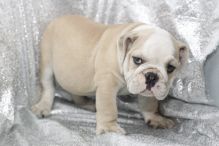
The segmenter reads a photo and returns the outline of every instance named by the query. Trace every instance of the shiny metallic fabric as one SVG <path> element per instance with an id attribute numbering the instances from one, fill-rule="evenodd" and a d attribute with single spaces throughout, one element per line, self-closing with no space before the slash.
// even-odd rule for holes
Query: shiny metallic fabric
<path id="1" fill-rule="evenodd" d="M 202 69 L 203 63 L 208 55 L 215 49 L 219 41 L 219 0 L 101 0 L 92 1 L 88 0 L 2 0 L 0 2 L 0 109 L 0 146 L 53 146 L 92 145 L 96 146 L 109 145 L 122 145 L 126 146 L 131 145 L 154 145 L 168 146 L 171 145 L 214 146 L 219 145 L 219 109 L 213 106 L 213 102 L 211 98 L 206 95 L 205 82 Z M 98 22 L 108 24 L 140 21 L 149 24 L 159 26 L 169 31 L 177 38 L 185 41 L 191 49 L 190 59 L 188 64 L 177 77 L 170 93 L 172 97 L 165 101 L 161 102 L 160 112 L 167 116 L 174 118 L 177 124 L 174 129 L 152 129 L 147 126 L 138 112 L 138 108 L 135 102 L 135 97 L 129 97 L 134 100 L 119 100 L 119 123 L 126 129 L 129 134 L 125 136 L 114 134 L 107 134 L 99 136 L 95 136 L 95 113 L 83 110 L 61 98 L 57 98 L 52 112 L 50 117 L 43 119 L 37 119 L 30 110 L 31 105 L 37 102 L 40 98 L 39 77 L 39 43 L 42 33 L 49 21 L 57 17 L 66 14 L 78 14 L 86 16 Z"/>

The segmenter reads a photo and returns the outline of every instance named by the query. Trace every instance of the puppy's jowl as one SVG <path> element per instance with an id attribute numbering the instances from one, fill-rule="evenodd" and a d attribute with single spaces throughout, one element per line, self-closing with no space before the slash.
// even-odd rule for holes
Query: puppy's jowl
<path id="1" fill-rule="evenodd" d="M 97 120 L 96 130 L 97 134 L 108 132 L 126 133 L 117 123 L 117 113 L 116 98 L 118 95 L 137 94 L 139 99 L 139 105 L 145 122 L 154 127 L 167 128 L 173 127 L 174 123 L 173 121 L 158 114 L 157 112 L 158 104 L 158 100 L 163 100 L 167 95 L 175 75 L 181 66 L 186 62 L 188 54 L 188 48 L 182 43 L 176 40 L 166 31 L 160 28 L 151 26 L 141 23 L 135 23 L 112 25 L 105 25 L 94 22 L 80 16 L 65 16 L 55 20 L 49 24 L 43 36 L 41 43 L 41 74 L 40 76 L 42 88 L 42 96 L 40 101 L 32 107 L 33 112 L 39 116 L 48 116 L 52 107 L 54 95 L 53 75 L 62 88 L 72 94 L 72 97 L 75 102 L 86 108 L 92 108 L 91 103 L 86 101 L 85 96 L 96 96 L 96 122 Z"/>

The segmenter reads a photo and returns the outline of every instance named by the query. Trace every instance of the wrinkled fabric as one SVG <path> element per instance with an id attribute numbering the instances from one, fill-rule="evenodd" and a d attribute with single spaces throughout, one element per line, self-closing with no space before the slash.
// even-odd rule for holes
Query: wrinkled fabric
<path id="1" fill-rule="evenodd" d="M 154 0 L 99 0 L 95 1 L 83 0 L 19 0 L 1 0 L 0 3 L 0 105 L 0 145 L 9 146 L 44 146 L 101 145 L 144 145 L 173 146 L 171 145 L 214 146 L 219 145 L 219 109 L 213 105 L 214 101 L 206 94 L 205 83 L 202 66 L 205 60 L 208 55 L 215 50 L 219 40 L 219 1 L 215 0 L 162 0 L 158 1 Z M 50 116 L 43 119 L 39 119 L 30 111 L 30 107 L 39 100 L 40 96 L 39 75 L 39 43 L 42 33 L 46 26 L 52 19 L 67 14 L 77 14 L 86 16 L 98 22 L 106 24 L 113 24 L 139 21 L 152 25 L 156 25 L 165 29 L 172 33 L 175 37 L 186 42 L 191 50 L 188 66 L 182 69 L 182 72 L 177 75 L 174 85 L 170 92 L 171 97 L 166 100 L 161 102 L 160 107 L 161 113 L 174 119 L 177 125 L 172 129 L 154 129 L 150 128 L 145 124 L 137 106 L 135 97 L 129 97 L 129 100 L 125 99 L 118 100 L 119 112 L 119 118 L 118 120 L 122 127 L 126 129 L 128 135 L 121 135 L 110 133 L 98 136 L 95 135 L 95 113 L 81 109 L 75 105 L 61 98 L 56 98 L 54 106 Z M 60 95 L 59 90 L 56 95 Z"/>

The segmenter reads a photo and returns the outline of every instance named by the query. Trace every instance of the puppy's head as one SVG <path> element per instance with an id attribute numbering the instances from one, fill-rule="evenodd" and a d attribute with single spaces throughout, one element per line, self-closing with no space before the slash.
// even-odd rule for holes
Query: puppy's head
<path id="1" fill-rule="evenodd" d="M 119 53 L 118 53 L 122 68 L 129 92 L 133 94 L 139 94 L 143 96 L 151 97 L 155 97 L 159 100 L 163 100 L 167 95 L 172 84 L 172 82 L 176 73 L 187 60 L 189 50 L 185 45 L 171 36 L 171 34 L 164 30 L 156 27 L 150 27 L 146 25 L 140 25 L 124 33 L 120 38 L 118 42 Z"/>

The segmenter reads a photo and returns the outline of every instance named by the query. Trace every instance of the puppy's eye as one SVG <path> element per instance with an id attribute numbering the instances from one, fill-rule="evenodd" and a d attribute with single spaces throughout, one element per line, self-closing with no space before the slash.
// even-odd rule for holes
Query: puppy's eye
<path id="1" fill-rule="evenodd" d="M 143 63 L 143 60 L 141 58 L 137 57 L 134 57 L 133 55 L 133 62 L 137 65 L 139 65 Z"/>
<path id="2" fill-rule="evenodd" d="M 167 72 L 168 74 L 172 73 L 175 69 L 176 67 L 170 64 L 168 64 L 167 67 Z"/>

